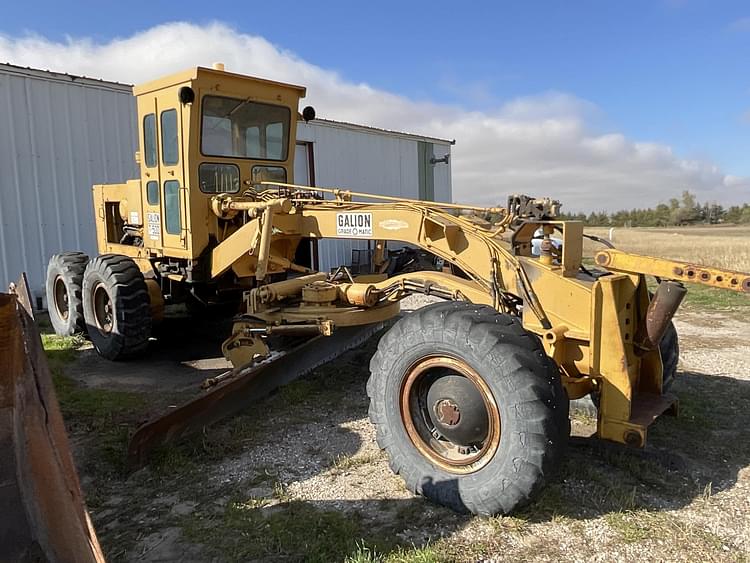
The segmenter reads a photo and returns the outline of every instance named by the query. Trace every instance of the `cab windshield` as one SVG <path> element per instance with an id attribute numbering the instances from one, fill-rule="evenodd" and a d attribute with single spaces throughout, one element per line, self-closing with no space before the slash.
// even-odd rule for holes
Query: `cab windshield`
<path id="1" fill-rule="evenodd" d="M 214 156 L 263 160 L 282 161 L 287 159 L 290 116 L 289 108 L 239 99 L 215 96 L 204 96 L 202 106 L 202 120 L 201 151 L 204 156 Z"/>

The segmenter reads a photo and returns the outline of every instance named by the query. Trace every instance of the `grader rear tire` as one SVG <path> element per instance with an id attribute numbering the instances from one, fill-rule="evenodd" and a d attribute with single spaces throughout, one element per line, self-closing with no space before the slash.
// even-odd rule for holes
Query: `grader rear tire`
<path id="1" fill-rule="evenodd" d="M 117 360 L 138 354 L 146 349 L 151 333 L 152 323 L 149 294 L 143 275 L 133 260 L 125 256 L 111 254 L 99 256 L 92 260 L 86 268 L 83 281 L 83 304 L 85 320 L 91 340 L 100 355 L 111 360 Z"/>
<path id="2" fill-rule="evenodd" d="M 498 313 L 490 307 L 452 301 L 426 307 L 400 320 L 381 340 L 370 365 L 371 375 L 368 384 L 371 420 L 376 427 L 378 444 L 388 453 L 392 470 L 401 475 L 410 490 L 457 511 L 486 515 L 510 512 L 531 501 L 560 465 L 569 437 L 568 400 L 561 383 L 557 366 L 545 354 L 537 337 L 524 330 L 517 318 Z"/>
<path id="3" fill-rule="evenodd" d="M 50 321 L 57 335 L 68 336 L 86 331 L 83 311 L 82 294 L 83 275 L 89 259 L 87 255 L 81 252 L 67 252 L 51 256 L 48 266 L 46 282 L 46 297 Z"/>
<path id="4" fill-rule="evenodd" d="M 679 341 L 677 332 L 674 325 L 671 321 L 659 344 L 663 367 L 663 392 L 667 392 L 671 387 L 675 380 L 679 359 Z"/>

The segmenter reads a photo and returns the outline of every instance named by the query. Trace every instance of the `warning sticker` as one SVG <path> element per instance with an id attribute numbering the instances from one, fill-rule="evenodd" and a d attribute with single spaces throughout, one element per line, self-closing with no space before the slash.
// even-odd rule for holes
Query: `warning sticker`
<path id="1" fill-rule="evenodd" d="M 373 235 L 372 222 L 372 213 L 350 212 L 336 214 L 337 227 L 336 236 L 359 237 L 370 237 Z"/>
<path id="2" fill-rule="evenodd" d="M 147 212 L 147 230 L 149 239 L 154 240 L 160 240 L 161 231 L 160 222 L 160 217 L 159 213 L 151 212 Z"/>

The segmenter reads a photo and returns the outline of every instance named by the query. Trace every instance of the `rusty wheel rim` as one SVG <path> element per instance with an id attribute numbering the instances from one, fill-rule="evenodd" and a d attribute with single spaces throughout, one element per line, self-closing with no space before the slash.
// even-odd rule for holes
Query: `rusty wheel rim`
<path id="1" fill-rule="evenodd" d="M 69 314 L 69 298 L 67 288 L 63 279 L 61 276 L 57 276 L 54 281 L 53 286 L 54 305 L 56 312 L 61 319 L 67 321 Z"/>
<path id="2" fill-rule="evenodd" d="M 93 292 L 94 314 L 97 327 L 103 334 L 108 334 L 112 331 L 113 325 L 113 308 L 111 299 L 105 287 L 98 283 Z"/>
<path id="3" fill-rule="evenodd" d="M 501 435 L 501 419 L 496 402 L 487 384 L 475 370 L 459 359 L 443 355 L 425 357 L 414 363 L 408 370 L 401 386 L 399 402 L 401 418 L 408 436 L 419 452 L 434 464 L 450 473 L 465 474 L 476 472 L 487 464 L 497 452 Z M 467 401 L 451 397 L 449 393 L 430 393 L 441 386 L 440 381 L 446 382 L 449 377 L 451 382 L 457 383 L 466 390 L 473 388 L 476 393 L 473 401 L 469 401 L 470 412 L 461 412 L 466 406 Z M 481 424 L 475 426 L 481 430 L 473 431 L 471 439 L 456 440 L 448 429 L 453 425 L 458 426 L 462 417 L 467 415 L 482 421 L 486 420 L 486 428 Z"/>

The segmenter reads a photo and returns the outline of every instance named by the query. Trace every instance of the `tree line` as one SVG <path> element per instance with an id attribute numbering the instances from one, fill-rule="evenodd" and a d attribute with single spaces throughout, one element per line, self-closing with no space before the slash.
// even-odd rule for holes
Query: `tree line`
<path id="1" fill-rule="evenodd" d="M 726 208 L 717 203 L 699 203 L 694 194 L 688 191 L 684 191 L 681 198 L 673 198 L 667 203 L 661 203 L 652 208 L 640 208 L 615 212 L 567 213 L 561 213 L 561 220 L 574 220 L 581 221 L 590 226 L 648 227 L 660 227 L 685 225 L 731 223 L 750 224 L 750 203 L 736 205 Z"/>

